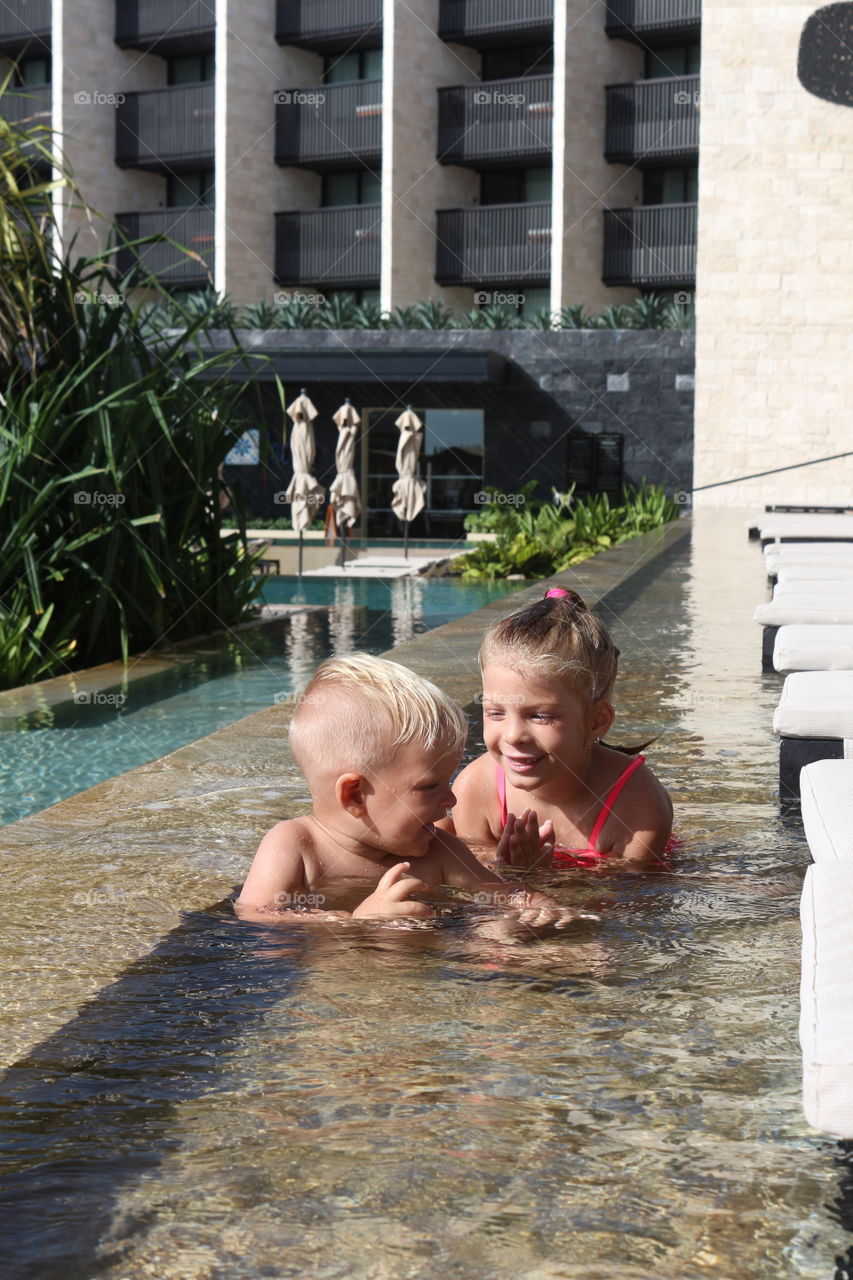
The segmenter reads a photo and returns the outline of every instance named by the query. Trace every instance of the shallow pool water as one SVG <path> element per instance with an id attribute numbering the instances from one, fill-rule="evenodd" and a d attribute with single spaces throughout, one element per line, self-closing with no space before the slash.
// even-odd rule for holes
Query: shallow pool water
<path id="1" fill-rule="evenodd" d="M 326 609 L 255 629 L 240 630 L 219 638 L 194 660 L 187 658 L 175 672 L 119 687 L 89 704 L 68 703 L 29 716 L 24 724 L 0 720 L 0 824 L 16 820 L 111 777 L 159 757 L 289 695 L 304 684 L 318 663 L 330 655 L 359 647 L 377 654 L 507 594 L 508 584 L 468 584 L 452 578 L 342 581 L 277 577 L 264 580 L 263 600 L 269 604 L 306 604 Z"/>
<path id="2" fill-rule="evenodd" d="M 809 854 L 797 820 L 780 816 L 775 798 L 776 748 L 768 726 L 779 682 L 760 673 L 759 636 L 750 612 L 764 585 L 754 549 L 736 542 L 726 558 L 711 536 L 659 574 L 644 574 L 608 599 L 605 613 L 623 653 L 615 741 L 660 736 L 648 754 L 673 794 L 684 847 L 670 872 L 641 877 L 575 870 L 545 880 L 556 897 L 598 911 L 602 921 L 525 948 L 484 943 L 472 928 L 477 908 L 462 908 L 440 926 L 409 931 L 369 924 L 266 927 L 236 922 L 226 901 L 192 914 L 7 1073 L 3 1088 L 8 1276 L 55 1277 L 362 1280 L 604 1280 L 610 1276 L 659 1280 L 829 1279 L 851 1240 L 826 1207 L 840 1195 L 839 1148 L 806 1129 L 800 1108 L 798 896 Z M 15 914 L 26 929 L 28 905 Z"/>

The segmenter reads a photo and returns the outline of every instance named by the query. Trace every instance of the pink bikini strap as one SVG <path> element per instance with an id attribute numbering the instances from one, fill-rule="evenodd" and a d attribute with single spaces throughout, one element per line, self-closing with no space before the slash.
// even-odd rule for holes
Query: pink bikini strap
<path id="1" fill-rule="evenodd" d="M 612 810 L 616 800 L 630 778 L 645 761 L 645 756 L 637 755 L 631 761 L 615 783 L 605 798 L 589 839 L 589 851 L 597 851 L 597 842 L 604 825 Z"/>
<path id="2" fill-rule="evenodd" d="M 505 827 L 508 815 L 506 801 L 506 780 L 504 772 L 500 764 L 496 764 L 496 776 L 497 794 L 500 807 L 501 817 L 501 827 Z"/>

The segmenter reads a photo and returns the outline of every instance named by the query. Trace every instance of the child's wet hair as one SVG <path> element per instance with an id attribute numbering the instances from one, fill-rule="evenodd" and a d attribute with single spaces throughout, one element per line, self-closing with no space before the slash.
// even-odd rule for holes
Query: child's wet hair
<path id="1" fill-rule="evenodd" d="M 520 609 L 491 625 L 484 636 L 479 655 L 480 669 L 491 664 L 532 671 L 556 678 L 591 701 L 611 697 L 617 673 L 619 652 L 603 622 L 587 608 L 586 604 L 576 592 L 554 587 L 542 599 Z"/>
<path id="2" fill-rule="evenodd" d="M 292 753 L 306 778 L 349 771 L 371 774 L 390 764 L 399 748 L 413 743 L 428 751 L 444 747 L 449 759 L 461 755 L 467 735 L 467 723 L 461 708 L 434 684 L 401 665 L 360 651 L 321 663 L 299 700 L 291 722 L 289 736 Z"/>

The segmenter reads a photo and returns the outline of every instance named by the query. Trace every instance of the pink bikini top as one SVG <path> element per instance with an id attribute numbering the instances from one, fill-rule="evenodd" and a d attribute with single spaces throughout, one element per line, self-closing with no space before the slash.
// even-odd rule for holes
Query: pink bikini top
<path id="1" fill-rule="evenodd" d="M 588 847 L 582 850 L 556 845 L 554 849 L 553 860 L 555 866 L 586 866 L 593 865 L 608 855 L 597 850 L 598 839 L 617 798 L 630 778 L 645 761 L 645 756 L 637 755 L 632 758 L 605 797 L 589 839 Z M 496 770 L 497 797 L 500 805 L 501 825 L 505 825 L 508 814 L 506 802 L 506 779 L 502 768 L 498 763 Z"/>

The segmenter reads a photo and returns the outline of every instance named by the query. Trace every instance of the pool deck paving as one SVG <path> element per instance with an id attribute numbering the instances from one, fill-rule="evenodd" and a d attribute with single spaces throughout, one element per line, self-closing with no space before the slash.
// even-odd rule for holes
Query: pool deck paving
<path id="1" fill-rule="evenodd" d="M 17 910 L 8 917 L 0 984 L 4 1062 L 13 1061 L 69 1018 L 77 1005 L 107 984 L 132 961 L 148 953 L 166 931 L 178 925 L 183 912 L 203 909 L 227 896 L 244 877 L 261 836 L 275 822 L 307 809 L 307 789 L 288 752 L 287 735 L 293 701 L 289 700 L 243 718 L 199 740 L 0 829 L 0 847 Z M 386 655 L 431 679 L 464 706 L 472 706 L 480 688 L 477 653 L 485 626 L 511 609 L 542 597 L 545 584 L 541 581 L 400 645 Z M 683 550 L 690 536 L 690 519 L 681 520 L 614 548 L 546 581 L 578 590 L 592 607 L 613 591 L 634 582 L 641 591 L 643 580 Z M 74 698 L 73 677 L 59 677 L 53 695 Z M 27 1017 L 21 1011 L 21 989 L 26 990 Z"/>

